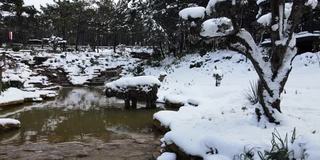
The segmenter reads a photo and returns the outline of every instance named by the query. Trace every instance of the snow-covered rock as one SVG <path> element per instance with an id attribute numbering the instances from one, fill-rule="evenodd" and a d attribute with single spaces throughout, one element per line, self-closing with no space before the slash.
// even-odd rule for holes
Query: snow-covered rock
<path id="1" fill-rule="evenodd" d="M 148 92 L 149 87 L 158 86 L 162 85 L 161 84 L 161 83 L 156 77 L 152 76 L 140 76 L 136 77 L 127 77 L 121 78 L 115 81 L 107 83 L 104 87 L 109 88 L 116 91 L 124 91 L 130 88 L 131 87 L 141 87 L 147 90 Z"/>
<path id="2" fill-rule="evenodd" d="M 51 69 L 56 69 L 60 68 L 64 70 L 69 81 L 74 85 L 83 85 L 93 78 L 98 77 L 100 72 L 110 69 L 116 68 L 122 66 L 122 74 L 130 74 L 126 71 L 131 70 L 137 66 L 139 60 L 131 57 L 130 53 L 137 50 L 142 51 L 151 52 L 150 50 L 143 48 L 136 49 L 132 48 L 123 48 L 125 49 L 123 53 L 114 53 L 112 49 L 101 49 L 99 53 L 95 52 L 66 52 L 59 54 L 54 54 L 53 57 L 48 59 L 43 65 Z"/>
<path id="3" fill-rule="evenodd" d="M 0 118 L 0 131 L 6 130 L 17 129 L 15 128 L 20 128 L 20 123 L 21 125 L 20 121 L 14 119 L 8 118 Z"/>
<path id="4" fill-rule="evenodd" d="M 24 91 L 20 89 L 11 87 L 1 93 L 0 98 L 0 106 L 12 105 L 16 104 L 20 104 L 26 101 L 33 101 L 33 102 L 37 101 L 37 102 L 45 100 L 42 98 L 50 98 L 55 97 L 57 96 L 57 92 L 52 90 L 47 90 L 31 89 Z"/>
<path id="5" fill-rule="evenodd" d="M 169 152 L 165 152 L 161 154 L 157 159 L 158 160 L 176 160 L 176 154 L 174 153 Z"/>
<path id="6" fill-rule="evenodd" d="M 140 76 L 138 77 L 127 77 L 121 78 L 117 80 L 106 84 L 105 87 L 105 92 L 107 97 L 115 97 L 126 100 L 125 101 L 125 108 L 130 108 L 137 109 L 137 101 L 142 101 L 146 102 L 146 108 L 155 108 L 156 106 L 157 94 L 159 86 L 160 88 L 161 83 L 156 77 L 150 76 Z"/>

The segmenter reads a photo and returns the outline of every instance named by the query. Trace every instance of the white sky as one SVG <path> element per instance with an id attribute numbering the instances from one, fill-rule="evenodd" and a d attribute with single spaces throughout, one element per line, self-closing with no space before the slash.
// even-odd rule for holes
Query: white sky
<path id="1" fill-rule="evenodd" d="M 54 2 L 54 0 L 24 0 L 25 5 L 34 5 L 36 9 L 40 10 L 40 5 L 45 6 L 47 5 L 45 4 L 53 4 Z M 116 3 L 120 0 L 112 0 Z"/>
<path id="2" fill-rule="evenodd" d="M 47 5 L 45 4 L 53 4 L 54 3 L 53 0 L 24 0 L 25 5 L 34 5 L 36 9 L 40 10 L 40 5 L 45 6 Z"/>

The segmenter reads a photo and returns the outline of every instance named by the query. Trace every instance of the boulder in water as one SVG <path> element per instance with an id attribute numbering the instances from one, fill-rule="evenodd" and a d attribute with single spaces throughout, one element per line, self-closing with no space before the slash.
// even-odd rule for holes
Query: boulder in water
<path id="1" fill-rule="evenodd" d="M 17 119 L 5 118 L 0 118 L 0 131 L 4 131 L 16 129 L 20 128 L 21 124 L 20 121 L 16 120 Z"/>

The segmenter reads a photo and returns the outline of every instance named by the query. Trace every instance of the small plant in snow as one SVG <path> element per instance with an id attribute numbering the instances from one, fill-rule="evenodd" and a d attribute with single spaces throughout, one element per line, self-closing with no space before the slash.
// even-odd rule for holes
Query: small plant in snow
<path id="1" fill-rule="evenodd" d="M 260 152 L 258 152 L 259 157 L 263 160 L 294 160 L 298 159 L 302 160 L 306 159 L 306 156 L 305 149 L 302 149 L 302 151 L 300 154 L 296 153 L 295 152 L 292 148 L 291 150 L 289 145 L 294 145 L 294 144 L 296 140 L 296 129 L 294 129 L 292 134 L 290 140 L 288 139 L 288 135 L 287 133 L 284 139 L 280 136 L 279 132 L 275 129 L 275 130 L 272 134 L 272 139 L 271 141 L 272 147 L 270 151 L 264 151 L 264 153 Z"/>
<path id="2" fill-rule="evenodd" d="M 215 85 L 216 87 L 220 86 L 223 76 L 222 71 L 217 69 L 216 65 L 215 68 L 213 72 L 213 77 L 214 77 L 216 81 Z"/>
<path id="3" fill-rule="evenodd" d="M 250 104 L 254 105 L 258 103 L 259 102 L 259 98 L 257 92 L 258 94 L 258 82 L 250 82 L 250 87 L 249 89 L 245 94 L 246 99 L 250 102 Z"/>
<path id="4" fill-rule="evenodd" d="M 254 160 L 254 154 L 255 156 L 254 152 L 254 148 L 249 149 L 245 147 L 244 150 L 244 152 L 239 155 L 236 156 L 232 159 L 237 160 Z"/>
<path id="5" fill-rule="evenodd" d="M 288 134 L 286 134 L 285 138 L 282 138 L 277 130 L 275 128 L 275 130 L 272 134 L 271 144 L 271 148 L 270 150 L 266 150 L 263 152 L 259 151 L 255 152 L 255 148 L 247 149 L 249 148 L 244 148 L 244 152 L 236 156 L 232 159 L 237 160 L 253 160 L 257 159 L 266 160 L 305 160 L 307 156 L 308 155 L 304 152 L 307 151 L 301 147 L 301 144 L 298 144 L 299 150 L 293 148 L 297 144 L 296 141 L 296 130 L 295 128 L 289 140 Z M 258 156 L 254 155 L 257 153 Z"/>

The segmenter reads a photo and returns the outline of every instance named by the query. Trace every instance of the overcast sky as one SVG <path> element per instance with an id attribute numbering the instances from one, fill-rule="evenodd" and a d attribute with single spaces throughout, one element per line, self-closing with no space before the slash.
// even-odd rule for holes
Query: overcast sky
<path id="1" fill-rule="evenodd" d="M 46 4 L 50 4 L 55 3 L 53 1 L 55 0 L 24 0 L 25 5 L 33 5 L 38 9 L 40 9 L 40 5 L 45 6 Z"/>
<path id="2" fill-rule="evenodd" d="M 54 2 L 54 0 L 24 0 L 25 5 L 34 5 L 36 9 L 40 10 L 40 5 L 45 6 L 47 5 L 45 4 L 53 4 Z M 117 3 L 119 0 L 113 0 L 113 2 Z"/>

